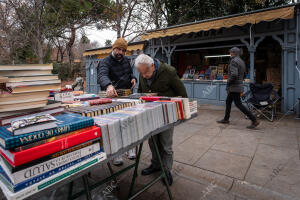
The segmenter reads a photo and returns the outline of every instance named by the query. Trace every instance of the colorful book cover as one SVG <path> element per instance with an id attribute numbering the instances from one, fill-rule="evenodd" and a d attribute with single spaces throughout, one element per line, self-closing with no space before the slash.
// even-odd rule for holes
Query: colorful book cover
<path id="1" fill-rule="evenodd" d="M 0 152 L 3 157 L 13 166 L 17 166 L 48 155 L 71 147 L 82 143 L 93 139 L 101 137 L 100 129 L 98 127 L 94 126 L 89 130 L 83 131 L 78 133 L 78 134 L 67 136 L 69 137 L 62 138 L 58 140 L 40 145 L 32 148 L 17 152 L 15 152 L 8 150 L 0 149 L 1 151 Z"/>
<path id="2" fill-rule="evenodd" d="M 34 168 L 31 168 L 25 171 L 22 177 L 20 176 L 16 183 L 12 183 L 14 182 L 1 165 L 0 166 L 0 174 L 4 177 L 10 182 L 10 186 L 12 186 L 7 189 L 9 189 L 13 192 L 17 192 L 43 180 L 51 176 L 69 168 L 79 163 L 100 153 L 101 153 L 100 145 L 99 142 L 97 146 L 97 144 L 95 144 L 90 147 L 86 147 L 87 149 L 88 150 L 83 149 L 72 153 L 72 155 L 68 155 L 69 157 L 64 160 L 58 160 L 49 162 L 42 166 L 38 166 Z M 26 178 L 23 176 L 30 177 L 28 176 L 35 174 L 36 176 L 31 178 Z M 21 182 L 21 178 L 26 179 Z M 43 169 L 44 173 L 39 172 Z M 82 151 L 84 150 L 87 152 L 81 152 L 83 153 L 79 152 Z M 36 174 L 38 173 L 39 173 L 37 176 Z"/>
<path id="3" fill-rule="evenodd" d="M 0 145 L 5 149 L 11 149 L 31 143 L 52 137 L 58 135 L 59 135 L 73 131 L 90 126 L 94 125 L 94 122 L 92 118 L 83 117 L 79 115 L 71 113 L 66 113 L 55 116 L 55 119 L 56 117 L 58 127 L 56 128 L 34 132 L 16 136 L 15 137 L 11 131 L 10 126 L 4 126 L 0 127 Z"/>
<path id="4" fill-rule="evenodd" d="M 33 195 L 38 192 L 43 190 L 76 174 L 88 168 L 89 168 L 106 159 L 106 155 L 103 151 L 101 153 L 77 164 L 69 168 L 51 176 L 45 179 L 38 183 L 36 183 L 18 192 L 14 193 L 7 189 L 11 186 L 8 180 L 4 177 L 0 175 L 0 186 L 3 192 L 7 199 L 12 200 L 18 200 L 26 198 Z"/>
<path id="5" fill-rule="evenodd" d="M 69 148 L 43 157 L 29 162 L 18 166 L 14 166 L 10 165 L 8 161 L 3 157 L 0 154 L 0 159 L 5 162 L 3 162 L 3 163 L 10 173 L 15 173 L 20 171 L 42 163 L 58 157 L 63 156 L 67 154 L 81 149 L 96 143 L 99 143 L 99 141 L 102 141 L 98 138 L 91 140 Z"/>

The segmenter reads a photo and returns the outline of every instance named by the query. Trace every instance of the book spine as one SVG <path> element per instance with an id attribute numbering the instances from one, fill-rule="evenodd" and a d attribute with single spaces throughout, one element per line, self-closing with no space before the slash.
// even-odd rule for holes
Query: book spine
<path id="1" fill-rule="evenodd" d="M 13 191 L 11 192 L 17 192 L 30 186 L 36 183 L 38 183 L 46 178 L 47 178 L 60 172 L 66 170 L 71 167 L 81 162 L 98 154 L 102 152 L 99 151 L 97 152 L 95 152 L 89 155 L 85 156 L 81 158 L 71 162 L 60 167 L 45 173 L 29 180 L 23 182 L 15 185 L 13 187 Z"/>
<path id="2" fill-rule="evenodd" d="M 48 143 L 32 148 L 22 151 L 15 153 L 14 154 L 14 160 L 10 160 L 13 165 L 16 166 L 23 164 L 42 157 L 68 148 L 93 139 L 101 137 L 100 133 L 100 129 L 96 126 L 95 128 L 75 135 L 71 135 L 65 138 L 64 138 Z"/>
<path id="3" fill-rule="evenodd" d="M 2 167 L 6 173 L 10 178 L 13 184 L 18 184 L 23 182 L 29 180 L 33 182 L 37 182 L 38 178 L 42 173 L 44 177 L 48 171 L 50 174 L 56 172 L 53 170 L 59 168 L 57 167 L 66 168 L 66 164 L 70 165 L 74 165 L 75 162 L 79 162 L 87 156 L 96 152 L 100 152 L 100 144 L 99 142 L 86 147 L 59 157 L 40 163 L 19 171 L 14 173 L 9 172 L 9 171 L 6 167 L 6 166 L 1 164 Z"/>
<path id="4" fill-rule="evenodd" d="M 15 200 L 20 200 L 33 195 L 34 194 L 47 188 L 57 183 L 70 177 L 71 176 L 76 174 L 81 171 L 93 166 L 94 165 L 106 159 L 106 154 L 102 152 L 102 153 L 99 154 L 95 156 L 77 164 L 71 167 L 67 170 L 62 171 L 54 175 L 43 180 L 39 183 L 30 186 L 18 192 L 14 193 L 10 191 L 7 189 L 8 185 L 7 186 L 3 185 L 4 184 L 0 182 L 0 187 L 2 188 L 4 195 L 8 198 L 6 199 Z M 3 177 L 0 176 L 2 179 L 3 181 Z"/>
<path id="5" fill-rule="evenodd" d="M 92 118 L 87 118 L 84 120 L 82 120 L 69 124 L 52 129 L 40 131 L 22 135 L 11 137 L 4 141 L 4 147 L 2 141 L 1 143 L 2 138 L 0 138 L 0 144 L 2 145 L 4 149 L 12 149 L 16 147 L 22 146 L 26 144 L 32 143 L 38 141 L 49 138 L 54 136 L 59 135 L 73 131 L 84 128 L 89 126 L 93 126 L 94 122 Z"/>
<path id="6" fill-rule="evenodd" d="M 6 159 L 2 159 L 7 167 L 11 173 L 14 173 L 30 167 L 50 160 L 64 155 L 81 149 L 96 143 L 99 143 L 100 139 L 96 138 L 98 139 L 91 140 L 87 142 L 80 144 L 64 150 L 54 153 L 32 161 L 25 164 L 14 167 L 11 166 Z M 1 158 L 3 157 L 1 156 L 0 156 Z"/>

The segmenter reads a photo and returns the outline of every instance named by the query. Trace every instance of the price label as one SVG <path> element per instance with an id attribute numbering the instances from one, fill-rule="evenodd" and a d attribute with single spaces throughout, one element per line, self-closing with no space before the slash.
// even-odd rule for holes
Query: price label
<path id="1" fill-rule="evenodd" d="M 55 96 L 55 100 L 58 101 L 63 101 L 61 102 L 66 101 L 73 101 L 74 99 L 73 93 L 70 91 L 65 91 L 67 92 L 56 93 Z"/>

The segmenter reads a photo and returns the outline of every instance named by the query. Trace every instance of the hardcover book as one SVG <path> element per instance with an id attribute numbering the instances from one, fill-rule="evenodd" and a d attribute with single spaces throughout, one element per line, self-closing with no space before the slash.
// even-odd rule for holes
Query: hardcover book
<path id="1" fill-rule="evenodd" d="M 52 75 L 52 74 L 51 70 L 27 70 L 23 69 L 25 70 L 12 71 L 14 70 L 10 71 L 1 71 L 0 69 L 0 76 L 11 77 L 24 77 L 29 76 L 27 77 L 36 76 L 43 76 Z"/>
<path id="2" fill-rule="evenodd" d="M 29 168 L 33 166 L 50 160 L 67 154 L 72 152 L 86 147 L 91 145 L 95 143 L 98 143 L 100 139 L 98 138 L 97 138 L 81 144 L 63 150 L 40 158 L 29 162 L 18 166 L 14 166 L 10 165 L 8 161 L 3 157 L 0 155 L 4 164 L 5 164 L 7 169 L 12 173 L 13 173 Z"/>
<path id="3" fill-rule="evenodd" d="M 24 64 L 20 65 L 0 65 L 0 71 L 10 71 L 15 70 L 13 71 L 22 70 L 53 70 L 53 65 L 51 64 Z"/>
<path id="4" fill-rule="evenodd" d="M 5 112 L 21 110 L 27 109 L 40 108 L 46 106 L 47 100 L 47 98 L 43 99 L 45 100 L 41 100 L 32 102 L 24 102 L 13 104 L 4 104 L 0 105 L 0 112 Z"/>
<path id="5" fill-rule="evenodd" d="M 58 127 L 53 129 L 46 130 L 35 132 L 29 133 L 22 135 L 14 136 L 12 132 L 10 130 L 10 126 L 4 126 L 0 127 L 0 145 L 5 149 L 11 149 L 31 143 L 45 139 L 62 134 L 80 129 L 90 126 L 94 125 L 94 121 L 92 118 L 84 117 L 81 116 L 76 114 L 70 113 L 66 113 L 55 116 L 55 119 L 56 117 Z"/>
<path id="6" fill-rule="evenodd" d="M 1 155 L 13 166 L 17 166 L 48 155 L 79 144 L 93 139 L 101 137 L 100 130 L 98 127 L 94 126 L 89 130 L 81 131 L 75 134 L 67 136 L 67 137 L 37 146 L 24 150 L 19 151 L 17 152 L 9 150 L 5 150 L 1 148 L 0 151 Z"/>
<path id="7" fill-rule="evenodd" d="M 54 128 L 57 127 L 56 120 L 54 117 L 48 114 L 43 115 L 39 114 L 35 115 L 33 115 L 25 117 L 18 118 L 13 120 L 11 123 L 11 128 L 13 132 L 14 135 L 19 135 L 32 132 L 37 131 Z"/>
<path id="8" fill-rule="evenodd" d="M 8 87 L 13 87 L 11 88 L 18 87 L 23 87 L 30 86 L 41 85 L 58 84 L 62 83 L 61 82 L 58 78 L 57 80 L 46 80 L 32 81 L 16 82 L 10 82 L 6 83 L 7 88 Z"/>
<path id="9" fill-rule="evenodd" d="M 51 176 L 22 190 L 18 192 L 14 193 L 9 190 L 8 187 L 13 187 L 13 185 L 4 177 L 0 175 L 0 186 L 4 194 L 8 200 L 18 200 L 23 199 L 32 195 L 47 188 L 80 172 L 88 168 L 93 166 L 102 161 L 106 159 L 106 155 L 103 151 L 101 153 L 77 164 L 69 168 Z"/>
<path id="10" fill-rule="evenodd" d="M 26 186 L 29 186 L 31 181 L 33 183 L 48 177 L 52 174 L 56 174 L 58 170 L 62 170 L 67 168 L 84 160 L 96 154 L 100 153 L 101 149 L 99 139 L 97 142 L 83 148 L 52 159 L 32 166 L 22 170 L 12 173 L 5 163 L 4 158 L 0 159 L 0 165 L 12 183 L 16 186 L 18 184 Z M 60 167 L 62 169 L 56 169 Z"/>
<path id="11" fill-rule="evenodd" d="M 46 106 L 39 109 L 32 109 L 23 111 L 17 112 L 18 111 L 8 112 L 3 115 L 0 115 L 0 126 L 8 125 L 12 122 L 11 121 L 20 117 L 24 117 L 29 116 L 35 114 L 47 114 L 56 115 L 61 113 L 65 111 L 65 108 L 59 105 L 58 106 L 51 108 L 46 105 Z"/>

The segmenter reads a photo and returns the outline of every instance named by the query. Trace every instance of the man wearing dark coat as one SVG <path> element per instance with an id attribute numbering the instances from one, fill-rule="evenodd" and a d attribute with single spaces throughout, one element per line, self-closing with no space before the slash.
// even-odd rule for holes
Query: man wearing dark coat
<path id="1" fill-rule="evenodd" d="M 100 65 L 98 69 L 98 82 L 102 90 L 106 90 L 106 96 L 110 98 L 118 96 L 116 89 L 131 89 L 135 87 L 136 83 L 136 78 L 134 77 L 132 68 L 129 60 L 125 55 L 127 48 L 127 44 L 126 40 L 122 38 L 118 38 L 112 46 L 112 51 L 107 57 L 100 61 Z M 120 155 L 113 160 L 113 164 L 118 166 L 123 164 L 123 160 Z M 131 149 L 128 153 L 128 159 L 136 159 L 135 149 Z"/>
<path id="2" fill-rule="evenodd" d="M 243 93 L 244 85 L 243 87 L 243 82 L 246 71 L 245 63 L 244 62 L 240 57 L 240 49 L 236 47 L 234 47 L 229 51 L 231 57 L 230 62 L 228 68 L 228 77 L 226 91 L 227 89 L 226 109 L 224 119 L 216 122 L 224 124 L 229 124 L 229 120 L 230 116 L 232 102 L 234 102 L 237 108 L 241 111 L 252 121 L 251 125 L 246 128 L 252 129 L 258 126 L 259 122 L 255 116 L 242 104 L 241 99 L 241 93 Z"/>

